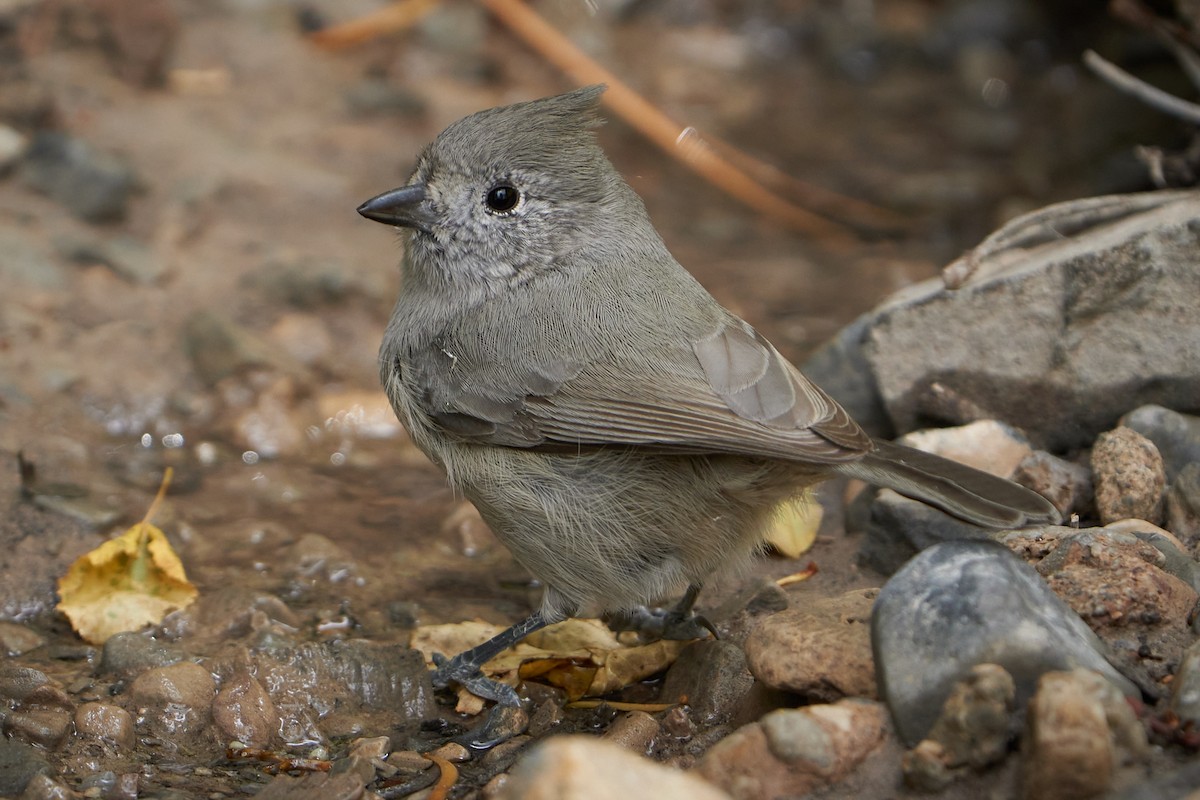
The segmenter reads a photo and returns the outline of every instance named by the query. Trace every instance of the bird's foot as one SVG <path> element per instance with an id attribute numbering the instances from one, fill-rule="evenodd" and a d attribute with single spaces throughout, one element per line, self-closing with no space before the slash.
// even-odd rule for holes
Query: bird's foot
<path id="1" fill-rule="evenodd" d="M 434 653 L 433 658 L 436 668 L 431 676 L 434 688 L 447 688 L 456 683 L 462 686 L 474 695 L 497 703 L 508 708 L 521 708 L 521 702 L 515 690 L 508 685 L 484 676 L 481 670 L 482 665 L 469 658 L 463 658 L 466 652 L 451 659 L 446 659 L 443 655 Z"/>
<path id="2" fill-rule="evenodd" d="M 721 638 L 712 623 L 704 617 L 688 610 L 653 608 L 639 606 L 634 608 L 606 614 L 604 618 L 605 623 L 614 631 L 634 631 L 642 641 L 673 640 L 681 641 L 704 638 L 710 633 L 716 639 Z"/>

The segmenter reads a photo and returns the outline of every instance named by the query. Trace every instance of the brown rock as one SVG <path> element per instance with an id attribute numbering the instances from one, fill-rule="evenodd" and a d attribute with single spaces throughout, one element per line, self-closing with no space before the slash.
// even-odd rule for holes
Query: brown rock
<path id="1" fill-rule="evenodd" d="M 1016 688 L 1012 675 L 996 664 L 978 664 L 967 677 L 955 685 L 929 735 L 904 756 L 902 767 L 906 784 L 919 790 L 932 792 L 940 790 L 951 783 L 967 767 L 980 768 L 1003 760 L 1007 754 L 1009 743 L 1016 733 L 1014 712 Z"/>
<path id="2" fill-rule="evenodd" d="M 1072 800 L 1095 797 L 1107 791 L 1119 766 L 1145 756 L 1147 746 L 1144 730 L 1122 695 L 1098 674 L 1087 670 L 1046 673 L 1040 680 L 1038 691 L 1030 704 L 1027 733 L 1024 742 L 1024 795 L 1027 800 Z"/>
<path id="3" fill-rule="evenodd" d="M 9 656 L 20 655 L 41 646 L 45 642 L 44 638 L 24 625 L 7 621 L 0 621 L 0 653 Z"/>
<path id="4" fill-rule="evenodd" d="M 149 670 L 136 677 L 130 688 L 130 694 L 135 703 L 147 709 L 147 720 L 159 735 L 170 735 L 196 729 L 207 724 L 211 717 L 211 705 L 216 692 L 216 684 L 209 671 L 194 662 L 182 662 Z"/>
<path id="5" fill-rule="evenodd" d="M 133 719 L 126 710 L 118 706 L 96 702 L 82 704 L 76 711 L 74 719 L 76 732 L 80 737 L 107 740 L 125 749 L 134 746 L 135 734 Z"/>
<path id="6" fill-rule="evenodd" d="M 862 700 L 842 700 L 837 703 L 771 712 L 759 721 L 742 727 L 710 749 L 697 768 L 698 773 L 740 800 L 768 800 L 797 797 L 841 780 L 883 742 L 888 728 L 887 712 L 883 704 Z"/>
<path id="7" fill-rule="evenodd" d="M 50 749 L 55 749 L 66 739 L 72 720 L 72 715 L 68 710 L 60 708 L 48 708 L 36 707 L 14 711 L 4 717 L 3 730 L 7 736 L 20 739 Z"/>
<path id="8" fill-rule="evenodd" d="M 964 425 L 948 428 L 937 428 L 915 431 L 900 437 L 898 441 L 909 446 L 944 457 L 1005 478 L 1012 477 L 1019 464 L 1033 452 L 1025 437 L 1009 426 L 995 420 L 983 419 Z"/>
<path id="9" fill-rule="evenodd" d="M 805 608 L 790 609 L 765 618 L 751 633 L 745 644 L 746 656 L 751 671 L 757 679 L 771 688 L 795 692 L 809 699 L 828 702 L 845 696 L 876 698 L 875 673 L 870 641 L 869 620 L 877 589 L 863 589 L 808 604 Z"/>
<path id="10" fill-rule="evenodd" d="M 1098 436 L 1093 448 L 1091 458 L 1095 487 L 1095 496 L 1098 514 L 1103 524 L 1126 518 L 1140 518 L 1158 525 L 1162 523 L 1162 499 L 1166 484 L 1165 467 L 1157 448 L 1150 440 L 1130 428 L 1120 427 Z"/>
<path id="11" fill-rule="evenodd" d="M 630 711 L 615 720 L 605 731 L 602 738 L 635 753 L 648 754 L 651 746 L 660 729 L 658 721 L 644 711 Z"/>
<path id="12" fill-rule="evenodd" d="M 1057 457 L 1043 451 L 1033 451 L 1018 464 L 1012 478 L 1016 482 L 1031 489 L 1049 500 L 1065 518 L 1074 513 L 1082 515 L 1090 512 L 1094 497 L 1091 472 L 1087 467 Z"/>
<path id="13" fill-rule="evenodd" d="M 633 798 L 654 798 L 658 800 L 729 800 L 729 795 L 694 774 L 656 763 L 609 742 L 589 736 L 571 735 L 554 737 L 535 747 L 519 761 L 496 796 L 498 800 L 629 800 Z"/>
<path id="14" fill-rule="evenodd" d="M 224 741 L 235 740 L 254 748 L 266 748 L 272 743 L 279 729 L 279 715 L 268 693 L 246 669 L 242 668 L 235 671 L 234 675 L 218 692 L 212 702 L 213 719 Z"/>
<path id="15" fill-rule="evenodd" d="M 995 664 L 981 664 L 972 668 L 970 675 L 955 686 L 943 707 L 942 712 L 927 738 L 941 742 L 947 757 L 947 765 L 951 767 L 966 765 L 979 768 L 1000 761 L 1006 756 L 1009 743 L 1016 733 L 1013 718 L 1016 691 L 1013 679 L 1005 669 Z"/>

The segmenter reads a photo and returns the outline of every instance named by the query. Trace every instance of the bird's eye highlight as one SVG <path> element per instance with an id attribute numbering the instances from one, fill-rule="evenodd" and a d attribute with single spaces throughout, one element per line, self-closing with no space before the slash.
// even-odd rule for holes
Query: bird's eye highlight
<path id="1" fill-rule="evenodd" d="M 485 201 L 490 210 L 497 213 L 503 213 L 511 211 L 518 203 L 520 199 L 520 192 L 510 184 L 498 184 L 488 191 Z"/>

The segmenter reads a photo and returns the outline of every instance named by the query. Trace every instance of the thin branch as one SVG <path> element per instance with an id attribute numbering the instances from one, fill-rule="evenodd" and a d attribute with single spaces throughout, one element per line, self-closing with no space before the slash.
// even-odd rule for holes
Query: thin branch
<path id="1" fill-rule="evenodd" d="M 323 49 L 335 50 L 357 45 L 381 36 L 407 30 L 436 7 L 440 0 L 400 0 L 361 17 L 310 33 L 309 40 Z"/>
<path id="2" fill-rule="evenodd" d="M 578 83 L 604 83 L 609 86 L 603 100 L 614 112 L 661 149 L 678 159 L 699 175 L 752 208 L 822 240 L 824 244 L 835 247 L 849 245 L 854 241 L 841 225 L 800 207 L 769 190 L 721 155 L 693 129 L 678 125 L 610 72 L 578 49 L 574 44 L 520 0 L 481 0 L 482 4 L 532 48 Z"/>
<path id="3" fill-rule="evenodd" d="M 1084 53 L 1083 59 L 1086 65 L 1100 77 L 1114 87 L 1135 97 L 1155 109 L 1195 125 L 1200 125 L 1200 106 L 1176 97 L 1143 81 L 1103 58 L 1093 51 L 1089 50 Z"/>

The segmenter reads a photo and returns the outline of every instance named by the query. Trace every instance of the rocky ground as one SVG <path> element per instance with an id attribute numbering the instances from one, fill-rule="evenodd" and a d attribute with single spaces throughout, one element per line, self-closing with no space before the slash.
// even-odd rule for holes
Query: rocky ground
<path id="1" fill-rule="evenodd" d="M 1167 87 L 1181 87 L 1180 72 L 1152 41 L 1095 12 L 1004 0 L 889 4 L 537 3 L 549 20 L 667 112 L 792 174 L 903 214 L 903 223 L 885 232 L 856 228 L 857 245 L 834 248 L 753 213 L 665 156 L 616 119 L 600 135 L 614 162 L 642 197 L 672 250 L 727 306 L 746 317 L 881 436 L 948 425 L 914 444 L 971 458 L 1044 492 L 1075 523 L 981 540 L 914 502 L 834 484 L 818 494 L 826 515 L 814 548 L 797 560 L 765 557 L 750 574 L 720 577 L 699 603 L 723 636 L 687 646 L 669 670 L 581 708 L 539 679 L 521 683 L 528 719 L 456 712 L 454 696 L 434 692 L 409 635 L 431 623 L 514 622 L 537 604 L 538 589 L 407 439 L 377 387 L 375 354 L 398 283 L 396 237 L 353 213 L 360 202 L 403 181 L 420 147 L 450 121 L 480 108 L 562 91 L 571 84 L 473 3 L 445 0 L 415 27 L 333 53 L 313 46 L 303 32 L 375 10 L 376 2 L 0 1 L 0 650 L 0 796 L 33 798 L 408 797 L 894 797 L 927 793 L 937 797 L 1182 797 L 1195 788 L 1200 661 L 1192 628 L 1200 541 L 1200 441 L 1195 239 L 1200 210 L 1188 192 L 1081 214 L 1076 207 L 1034 219 L 978 258 L 962 290 L 945 293 L 936 272 L 1007 221 L 1056 201 L 1150 188 L 1133 144 L 1181 145 L 1185 132 L 1087 75 L 1078 54 L 1093 46 Z M 168 465 L 175 477 L 156 518 L 199 591 L 196 603 L 154 627 L 88 645 L 55 609 L 57 581 L 76 558 L 142 519 Z M 484 723 L 507 740 L 486 752 L 469 748 Z M 904 286 L 907 295 L 844 327 Z M 813 561 L 815 576 L 779 586 Z"/>

